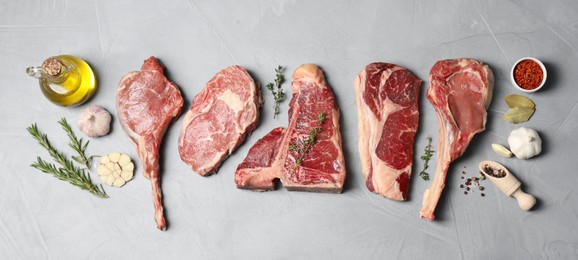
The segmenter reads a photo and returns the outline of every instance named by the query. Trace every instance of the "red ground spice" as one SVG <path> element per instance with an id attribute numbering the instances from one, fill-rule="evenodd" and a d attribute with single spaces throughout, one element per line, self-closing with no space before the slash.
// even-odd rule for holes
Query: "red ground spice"
<path id="1" fill-rule="evenodd" d="M 538 63 L 532 60 L 526 59 L 517 64 L 514 70 L 514 78 L 517 85 L 527 90 L 532 90 L 540 86 L 544 77 L 542 69 Z"/>

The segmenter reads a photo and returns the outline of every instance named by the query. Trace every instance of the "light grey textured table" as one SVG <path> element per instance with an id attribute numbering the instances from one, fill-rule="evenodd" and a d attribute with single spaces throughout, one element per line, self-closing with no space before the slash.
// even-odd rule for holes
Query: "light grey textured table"
<path id="1" fill-rule="evenodd" d="M 333 258 L 342 259 L 578 259 L 578 201 L 577 196 L 578 94 L 578 4 L 574 1 L 138 1 L 35 1 L 2 1 L 0 15 L 0 165 L 0 259 L 56 259 L 167 258 L 258 259 Z M 50 136 L 56 146 L 65 150 L 67 140 L 56 122 L 63 116 L 76 123 L 81 108 L 63 108 L 52 104 L 41 95 L 35 80 L 24 73 L 25 67 L 39 64 L 48 56 L 67 53 L 85 58 L 98 74 L 99 90 L 89 104 L 98 104 L 115 113 L 115 92 L 122 75 L 139 69 L 144 59 L 154 54 L 166 65 L 169 78 L 180 86 L 188 108 L 192 99 L 216 72 L 232 64 L 244 65 L 261 84 L 273 80 L 275 65 L 285 65 L 287 78 L 302 62 L 321 65 L 342 109 L 342 135 L 348 175 L 343 195 L 275 191 L 261 194 L 236 189 L 233 180 L 234 169 L 242 161 L 251 145 L 274 127 L 287 125 L 288 100 L 281 104 L 281 117 L 272 119 L 271 95 L 266 91 L 261 125 L 223 165 L 218 175 L 204 178 L 192 172 L 179 158 L 176 144 L 182 118 L 168 130 L 162 151 L 162 187 L 169 230 L 161 232 L 155 228 L 150 183 L 143 177 L 138 159 L 135 179 L 120 189 L 105 187 L 111 198 L 100 199 L 28 166 L 37 156 L 49 157 L 24 130 L 34 122 Z M 421 121 L 416 143 L 415 172 L 423 165 L 419 157 L 429 134 L 437 144 L 437 123 L 433 109 L 425 97 L 429 70 L 436 60 L 469 56 L 488 63 L 494 72 L 496 83 L 486 131 L 475 137 L 466 154 L 452 165 L 434 223 L 418 218 L 423 192 L 430 185 L 414 174 L 407 203 L 394 202 L 369 192 L 363 183 L 357 151 L 357 118 L 352 79 L 368 62 L 385 61 L 405 66 L 424 81 L 420 103 Z M 502 98 L 516 91 L 507 78 L 513 62 L 526 55 L 543 59 L 549 71 L 547 87 L 531 96 L 538 108 L 532 120 L 521 125 L 538 129 L 544 140 L 544 151 L 539 157 L 526 161 L 498 157 L 490 148 L 491 142 L 504 143 L 510 131 L 517 127 L 499 119 L 507 108 Z M 506 164 L 523 183 L 526 190 L 540 198 L 535 211 L 521 212 L 514 199 L 504 196 L 487 180 L 485 197 L 464 194 L 459 187 L 463 166 L 472 177 L 479 160 L 490 159 Z M 111 135 L 91 140 L 88 153 L 101 155 L 114 151 L 126 152 L 136 159 L 136 151 L 114 116 Z"/>

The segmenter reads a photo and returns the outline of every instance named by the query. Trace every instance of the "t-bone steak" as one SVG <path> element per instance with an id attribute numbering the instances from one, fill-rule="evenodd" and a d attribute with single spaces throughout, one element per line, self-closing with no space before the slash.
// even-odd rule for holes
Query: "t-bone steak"
<path id="1" fill-rule="evenodd" d="M 346 171 L 342 148 L 342 144 L 339 121 L 340 113 L 331 89 L 327 84 L 322 71 L 314 64 L 305 64 L 297 68 L 293 74 L 292 95 L 289 112 L 289 122 L 287 129 L 276 128 L 260 140 L 250 149 L 246 158 L 238 167 L 234 177 L 238 188 L 260 191 L 273 190 L 275 186 L 275 180 L 279 179 L 287 190 L 341 193 L 342 192 Z M 290 145 L 300 147 L 309 136 L 311 129 L 318 127 L 318 116 L 322 113 L 326 115 L 320 126 L 321 130 L 315 137 L 316 141 L 308 153 L 304 155 L 300 164 L 296 162 L 301 157 L 296 149 L 290 149 Z"/>
<path id="2" fill-rule="evenodd" d="M 164 135 L 170 124 L 175 121 L 182 111 L 183 99 L 177 86 L 166 78 L 163 73 L 163 68 L 155 57 L 151 57 L 143 63 L 140 72 L 132 72 L 123 77 L 119 83 L 117 95 L 117 109 L 120 122 L 125 132 L 136 145 L 138 154 L 143 164 L 143 173 L 145 177 L 151 180 L 156 222 L 159 229 L 166 230 L 166 224 L 163 211 L 161 185 L 159 169 L 159 148 Z"/>
<path id="3" fill-rule="evenodd" d="M 355 83 L 355 88 L 357 96 L 358 124 L 359 139 L 358 146 L 362 167 L 362 172 L 365 178 L 367 188 L 373 192 L 394 200 L 402 201 L 406 199 L 412 170 L 414 139 L 418 127 L 419 117 L 419 110 L 418 103 L 420 86 L 422 82 L 407 70 L 394 64 L 384 63 L 370 63 L 357 76 Z"/>
<path id="4" fill-rule="evenodd" d="M 191 166 L 192 170 L 203 176 L 207 176 L 216 172 L 223 161 L 244 141 L 246 136 L 252 132 L 259 123 L 260 108 L 262 104 L 261 92 L 248 72 L 242 66 L 231 66 L 219 72 L 207 83 L 205 88 L 193 99 L 192 106 L 185 116 L 179 138 L 178 144 L 180 156 L 183 161 Z"/>
<path id="5" fill-rule="evenodd" d="M 451 163 L 464 153 L 474 135 L 484 130 L 487 118 L 487 111 L 492 99 L 494 81 L 493 74 L 487 65 L 472 59 L 458 59 L 438 61 L 432 68 L 430 72 L 430 85 L 427 92 L 427 97 L 435 109 L 438 120 L 439 134 L 437 163 L 434 177 L 430 188 L 425 191 L 420 214 L 422 218 L 430 220 L 435 219 L 434 212 L 443 190 L 447 172 Z"/>

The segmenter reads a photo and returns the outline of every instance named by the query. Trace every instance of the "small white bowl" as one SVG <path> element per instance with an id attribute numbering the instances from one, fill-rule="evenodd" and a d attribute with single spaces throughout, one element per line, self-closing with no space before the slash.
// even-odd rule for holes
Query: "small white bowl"
<path id="1" fill-rule="evenodd" d="M 547 77 L 547 72 L 545 67 L 543 63 L 539 60 L 535 58 L 531 57 L 526 57 L 517 61 L 513 66 L 511 70 L 511 74 L 510 75 L 512 84 L 519 90 L 528 93 L 536 92 L 537 91 L 543 87 L 546 81 Z M 539 64 L 540 67 L 543 72 L 543 78 L 541 83 L 537 88 L 530 90 L 525 89 L 519 86 L 516 82 L 514 76 L 514 71 L 517 65 L 524 60 L 531 60 Z"/>

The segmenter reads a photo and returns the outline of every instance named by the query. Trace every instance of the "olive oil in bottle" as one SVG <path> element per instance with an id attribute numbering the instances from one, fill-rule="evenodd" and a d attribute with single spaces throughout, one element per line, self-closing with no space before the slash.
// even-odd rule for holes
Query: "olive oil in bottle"
<path id="1" fill-rule="evenodd" d="M 96 89 L 96 79 L 92 70 L 86 62 L 77 57 L 69 55 L 62 55 L 47 58 L 40 67 L 30 67 L 26 69 L 27 74 L 35 78 L 39 79 L 41 90 L 45 97 L 54 103 L 61 106 L 75 106 L 83 103 L 92 97 Z"/>

